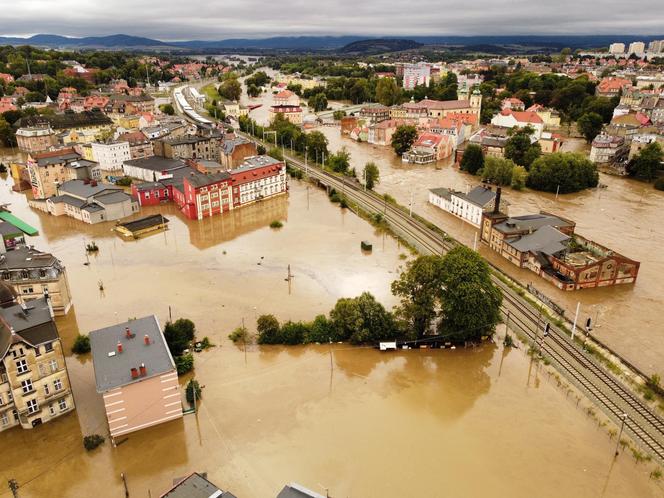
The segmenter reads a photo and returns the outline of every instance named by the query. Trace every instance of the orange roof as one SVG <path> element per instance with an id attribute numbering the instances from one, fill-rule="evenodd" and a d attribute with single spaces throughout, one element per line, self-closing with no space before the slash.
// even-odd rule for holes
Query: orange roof
<path id="1" fill-rule="evenodd" d="M 513 111 L 509 109 L 505 109 L 500 112 L 504 116 L 513 116 L 517 122 L 522 122 L 543 124 L 543 120 L 534 112 L 528 111 Z"/>

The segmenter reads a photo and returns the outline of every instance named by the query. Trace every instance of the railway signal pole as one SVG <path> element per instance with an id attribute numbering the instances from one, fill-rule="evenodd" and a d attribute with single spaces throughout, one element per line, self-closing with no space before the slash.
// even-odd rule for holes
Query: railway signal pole
<path id="1" fill-rule="evenodd" d="M 623 413 L 621 416 L 622 421 L 620 429 L 617 440 L 616 450 L 615 451 L 615 456 L 618 456 L 619 452 L 619 447 L 622 433 L 624 428 L 625 422 L 628 417 L 627 413 Z"/>

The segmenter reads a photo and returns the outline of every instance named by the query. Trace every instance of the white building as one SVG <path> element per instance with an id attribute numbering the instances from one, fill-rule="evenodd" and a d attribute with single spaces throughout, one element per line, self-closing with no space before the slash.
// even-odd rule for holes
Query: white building
<path id="1" fill-rule="evenodd" d="M 648 53 L 651 54 L 659 54 L 663 52 L 664 52 L 664 40 L 654 40 L 649 43 L 648 48 Z"/>
<path id="2" fill-rule="evenodd" d="M 634 42 L 630 43 L 628 51 L 628 54 L 643 55 L 645 52 L 645 44 L 646 43 L 638 41 L 640 42 Z"/>
<path id="3" fill-rule="evenodd" d="M 609 52 L 610 54 L 619 55 L 624 54 L 625 50 L 625 44 L 623 43 L 611 43 L 609 47 Z"/>
<path id="4" fill-rule="evenodd" d="M 431 66 L 427 63 L 422 62 L 415 64 L 405 64 L 403 68 L 403 89 L 413 89 L 418 85 L 427 85 L 428 87 L 431 77 Z"/>
<path id="5" fill-rule="evenodd" d="M 123 163 L 131 159 L 130 147 L 128 141 L 121 141 L 123 142 L 107 143 L 91 143 L 94 160 L 98 163 L 100 168 L 107 171 L 115 171 L 122 170 Z"/>
<path id="6" fill-rule="evenodd" d="M 492 191 L 490 187 L 478 186 L 466 194 L 458 191 L 445 188 L 441 188 L 431 189 L 429 195 L 429 202 L 434 205 L 452 214 L 477 227 L 481 225 L 482 214 L 486 211 L 493 210 L 496 202 L 500 203 L 500 190 Z"/>
<path id="7" fill-rule="evenodd" d="M 505 128 L 512 128 L 517 127 L 522 128 L 528 126 L 532 127 L 534 131 L 533 137 L 538 140 L 541 138 L 544 127 L 544 123 L 540 116 L 536 112 L 528 111 L 513 111 L 509 109 L 503 109 L 502 111 L 494 116 L 491 121 L 492 125 Z"/>

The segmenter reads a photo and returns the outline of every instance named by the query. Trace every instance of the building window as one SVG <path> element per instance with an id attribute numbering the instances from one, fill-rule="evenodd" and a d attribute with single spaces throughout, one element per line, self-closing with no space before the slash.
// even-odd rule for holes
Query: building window
<path id="1" fill-rule="evenodd" d="M 44 392 L 47 397 L 50 393 L 49 385 L 46 382 L 44 385 Z"/>
<path id="2" fill-rule="evenodd" d="M 53 384 L 54 384 L 54 387 L 55 391 L 59 391 L 62 390 L 62 383 L 61 379 L 56 379 Z"/>
<path id="3" fill-rule="evenodd" d="M 55 408 L 53 404 L 51 404 L 50 406 L 49 404 L 49 412 L 51 416 L 53 416 L 57 413 L 56 412 Z"/>
<path id="4" fill-rule="evenodd" d="M 35 356 L 40 356 L 41 354 L 41 350 L 39 346 L 37 346 L 34 348 L 35 354 Z"/>
<path id="5" fill-rule="evenodd" d="M 61 411 L 63 411 L 67 409 L 67 406 L 66 399 L 63 398 L 58 401 L 58 404 Z"/>
<path id="6" fill-rule="evenodd" d="M 5 412 L 0 415 L 0 422 L 2 425 L 3 426 L 7 426 L 9 423 L 9 419 L 7 413 Z"/>
<path id="7" fill-rule="evenodd" d="M 15 361 L 18 374 L 22 374 L 27 372 L 28 368 L 26 360 L 23 359 Z"/>
<path id="8" fill-rule="evenodd" d="M 27 394 L 33 391 L 33 385 L 31 379 L 27 379 L 21 382 L 21 384 L 23 394 Z"/>
<path id="9" fill-rule="evenodd" d="M 44 346 L 46 352 L 50 352 L 53 351 L 53 345 L 50 341 L 48 344 L 47 342 Z"/>
<path id="10" fill-rule="evenodd" d="M 54 359 L 52 360 L 50 360 L 49 365 L 51 372 L 56 372 L 58 369 L 58 365 L 56 360 Z"/>
<path id="11" fill-rule="evenodd" d="M 29 414 L 32 414 L 38 411 L 38 404 L 36 400 L 32 399 L 33 400 L 28 400 L 27 405 Z"/>

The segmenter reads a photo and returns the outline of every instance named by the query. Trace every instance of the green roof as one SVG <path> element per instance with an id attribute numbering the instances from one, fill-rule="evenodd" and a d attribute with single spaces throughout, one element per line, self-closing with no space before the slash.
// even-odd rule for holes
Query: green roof
<path id="1" fill-rule="evenodd" d="M 5 211 L 0 211 L 0 219 L 10 223 L 18 228 L 28 235 L 33 236 L 38 234 L 38 230 L 29 225 L 18 218 L 9 212 Z"/>

